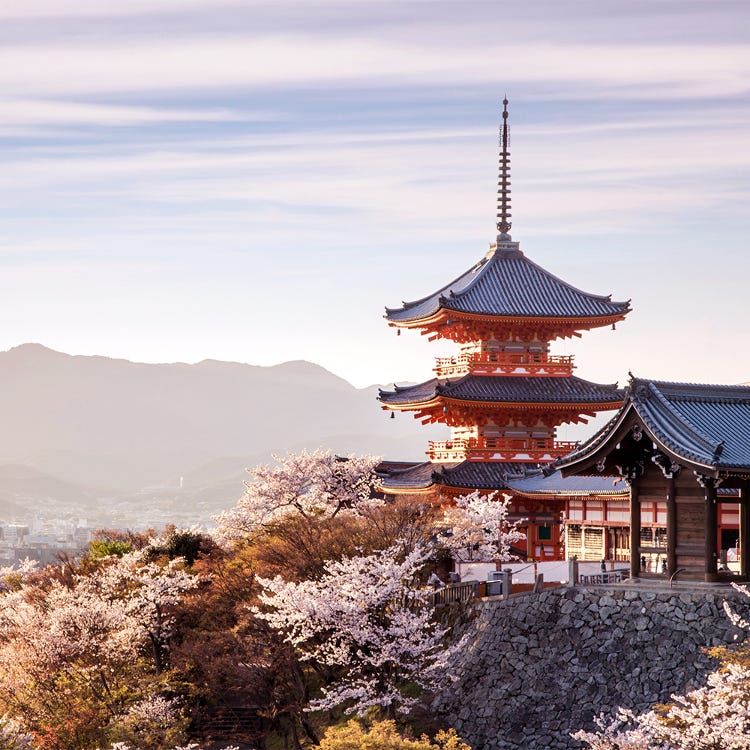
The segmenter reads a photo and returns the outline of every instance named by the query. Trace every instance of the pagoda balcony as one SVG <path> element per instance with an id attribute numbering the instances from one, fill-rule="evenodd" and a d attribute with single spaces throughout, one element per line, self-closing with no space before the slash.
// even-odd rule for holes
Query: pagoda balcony
<path id="1" fill-rule="evenodd" d="M 541 463 L 551 461 L 572 451 L 580 445 L 576 442 L 558 441 L 551 438 L 536 438 L 478 437 L 480 438 L 457 439 L 445 441 L 430 441 L 427 454 L 431 462 L 479 461 L 532 462 Z"/>
<path id="2" fill-rule="evenodd" d="M 551 355 L 544 353 L 520 352 L 495 352 L 484 351 L 476 352 L 462 353 L 452 357 L 437 358 L 434 370 L 438 377 L 448 377 L 461 376 L 471 373 L 475 375 L 502 376 L 512 375 L 566 377 L 571 375 L 574 368 L 573 356 Z"/>

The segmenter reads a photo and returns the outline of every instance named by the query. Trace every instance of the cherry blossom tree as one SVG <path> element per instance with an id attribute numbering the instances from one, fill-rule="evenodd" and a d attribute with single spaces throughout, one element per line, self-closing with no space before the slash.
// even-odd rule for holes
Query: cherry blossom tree
<path id="1" fill-rule="evenodd" d="M 514 558 L 509 550 L 515 543 L 525 540 L 525 534 L 519 530 L 517 523 L 508 521 L 510 495 L 499 496 L 497 492 L 485 494 L 478 491 L 456 498 L 455 505 L 445 509 L 437 544 L 450 551 L 455 560 L 464 561 L 474 560 L 481 561 L 506 561 Z"/>
<path id="2" fill-rule="evenodd" d="M 406 552 L 401 547 L 393 547 L 370 555 L 329 562 L 320 580 L 286 582 L 279 577 L 272 580 L 260 580 L 267 592 L 260 597 L 266 609 L 256 611 L 257 616 L 265 620 L 296 648 L 301 660 L 332 669 L 334 679 L 323 688 L 323 696 L 309 703 L 312 711 L 342 706 L 349 712 L 363 713 L 372 707 L 381 707 L 393 716 L 397 710 L 406 712 L 415 701 L 413 687 L 430 691 L 444 675 L 443 668 L 452 651 L 443 644 L 444 630 L 433 621 L 431 607 L 426 605 L 430 594 L 419 586 L 419 574 L 431 551 L 418 547 Z"/>
<path id="3" fill-rule="evenodd" d="M 19 721 L 6 715 L 0 717 L 0 750 L 32 750 L 32 738 L 30 734 L 24 732 Z"/>
<path id="4" fill-rule="evenodd" d="M 24 560 L 13 566 L 0 567 L 0 592 L 7 591 L 14 588 L 18 588 L 24 584 L 30 577 L 39 571 L 39 563 L 27 557 Z"/>
<path id="5" fill-rule="evenodd" d="M 129 553 L 122 557 L 102 559 L 92 569 L 72 575 L 67 582 L 53 578 L 35 584 L 28 582 L 0 596 L 0 707 L 42 748 L 94 747 L 94 743 L 117 731 L 118 724 L 127 723 L 140 709 L 166 707 L 160 696 L 170 682 L 163 675 L 174 624 L 172 611 L 186 592 L 197 586 L 197 577 L 182 568 L 178 560 L 161 565 L 145 560 L 143 553 Z"/>
<path id="6" fill-rule="evenodd" d="M 374 469 L 379 459 L 369 456 L 359 457 L 355 456 L 339 457 L 328 451 L 317 450 L 313 452 L 289 453 L 286 458 L 274 457 L 278 463 L 274 466 L 262 465 L 250 470 L 250 480 L 246 482 L 246 492 L 234 509 L 216 517 L 219 527 L 219 533 L 224 539 L 252 538 L 290 515 L 298 514 L 303 517 L 334 517 L 347 512 L 356 512 L 381 502 L 373 497 L 374 481 Z"/>

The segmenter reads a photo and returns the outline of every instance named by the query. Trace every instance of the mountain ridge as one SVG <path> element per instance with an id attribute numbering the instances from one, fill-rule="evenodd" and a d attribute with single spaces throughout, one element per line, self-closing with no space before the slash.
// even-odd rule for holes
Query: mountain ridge
<path id="1" fill-rule="evenodd" d="M 60 497 L 70 498 L 70 485 L 80 486 L 83 506 L 88 506 L 89 489 L 95 494 L 103 489 L 125 502 L 137 505 L 136 500 L 181 490 L 180 495 L 217 507 L 229 507 L 242 493 L 244 468 L 292 449 L 325 447 L 339 453 L 372 453 L 393 458 L 422 459 L 431 431 L 410 419 L 389 420 L 376 401 L 377 385 L 359 389 L 319 365 L 299 359 L 267 366 L 207 359 L 196 363 L 139 363 L 97 355 L 71 355 L 31 342 L 0 353 L 0 410 L 5 428 L 0 432 L 0 465 L 26 465 L 61 482 Z M 197 486 L 178 479 L 194 476 L 199 467 L 213 463 L 225 467 Z M 8 505 L 26 497 L 40 481 L 29 481 L 31 490 L 5 491 L 0 471 L 0 495 Z M 237 490 L 231 497 L 224 496 L 236 480 Z M 232 457 L 236 457 L 239 465 L 232 469 Z"/>

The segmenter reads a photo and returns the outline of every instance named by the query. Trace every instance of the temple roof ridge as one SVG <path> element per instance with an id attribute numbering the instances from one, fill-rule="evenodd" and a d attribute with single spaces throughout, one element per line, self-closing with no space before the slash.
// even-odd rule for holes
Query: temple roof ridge
<path id="1" fill-rule="evenodd" d="M 675 419 L 680 422 L 683 435 L 690 438 L 699 447 L 715 455 L 721 441 L 712 440 L 709 436 L 693 424 L 691 420 L 683 414 L 673 405 L 665 394 L 661 392 L 656 382 L 652 381 L 646 381 L 645 386 L 650 397 L 656 398 L 659 402 L 661 407 L 668 413 L 668 418 L 672 423 Z M 643 402 L 649 399 L 643 399 L 643 389 L 640 384 L 635 387 L 632 396 L 634 403 L 640 403 L 642 409 L 647 409 L 648 405 Z M 661 424 L 661 420 L 657 419 L 658 414 L 655 410 L 652 415 L 655 430 L 660 426 L 666 435 L 670 427 Z"/>
<path id="2" fill-rule="evenodd" d="M 440 397 L 479 402 L 552 404 L 559 403 L 571 404 L 582 403 L 619 403 L 624 395 L 617 383 L 609 384 L 594 383 L 575 376 L 547 377 L 508 375 L 478 375 L 469 373 L 457 378 L 433 378 L 418 384 L 391 391 L 380 389 L 378 398 L 382 403 L 390 405 L 426 403 Z"/>
<path id="3" fill-rule="evenodd" d="M 635 390 L 640 386 L 646 386 L 653 392 L 657 392 L 662 395 L 667 395 L 672 399 L 697 401 L 701 400 L 714 402 L 718 400 L 735 401 L 746 401 L 750 404 L 750 386 L 742 384 L 720 384 L 680 381 L 666 381 L 638 378 L 631 375 L 628 387 Z"/>
<path id="4" fill-rule="evenodd" d="M 584 291 L 543 268 L 519 251 L 507 251 L 501 247 L 482 259 L 468 270 L 433 293 L 415 301 L 403 303 L 402 308 L 386 308 L 386 319 L 393 323 L 414 321 L 434 315 L 441 309 L 501 317 L 538 317 L 589 318 L 622 316 L 630 312 L 630 301 L 612 301 L 611 295 L 598 295 Z"/>
<path id="5" fill-rule="evenodd" d="M 465 461 L 449 463 L 431 463 L 427 461 L 396 469 L 384 467 L 379 484 L 390 491 L 424 491 L 435 485 L 440 485 L 468 491 L 475 489 L 490 490 L 508 490 L 531 496 L 555 496 L 566 495 L 577 496 L 594 492 L 603 495 L 623 495 L 627 493 L 625 482 L 618 482 L 609 476 L 578 476 L 564 477 L 557 471 L 544 474 L 540 468 L 525 463 L 501 462 L 479 462 Z"/>
<path id="6" fill-rule="evenodd" d="M 553 464 L 566 470 L 574 464 L 589 463 L 611 441 L 616 441 L 630 423 L 630 415 L 634 413 L 655 442 L 665 451 L 690 462 L 699 469 L 706 468 L 714 472 L 736 469 L 750 470 L 750 386 L 680 383 L 632 378 L 623 405 L 616 415 L 596 434 L 576 450 Z"/>
<path id="7" fill-rule="evenodd" d="M 432 293 L 413 301 L 402 301 L 400 308 L 393 308 L 385 307 L 386 314 L 384 317 L 388 318 L 391 313 L 396 313 L 408 307 L 412 307 L 427 302 L 446 289 L 451 289 L 462 282 L 468 275 L 477 273 L 483 269 L 492 256 L 488 255 L 481 259 L 468 270 L 464 272 L 436 292 Z"/>

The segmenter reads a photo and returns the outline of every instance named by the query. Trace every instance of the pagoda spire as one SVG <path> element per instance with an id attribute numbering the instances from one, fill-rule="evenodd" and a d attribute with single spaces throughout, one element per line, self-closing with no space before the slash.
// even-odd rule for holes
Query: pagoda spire
<path id="1" fill-rule="evenodd" d="M 512 240 L 508 233 L 512 225 L 509 220 L 511 216 L 510 209 L 510 165 L 509 142 L 508 113 L 507 109 L 508 101 L 506 96 L 503 101 L 502 125 L 499 138 L 501 150 L 500 149 L 499 166 L 497 216 L 499 220 L 496 225 L 499 234 L 497 238 L 498 242 Z"/>

